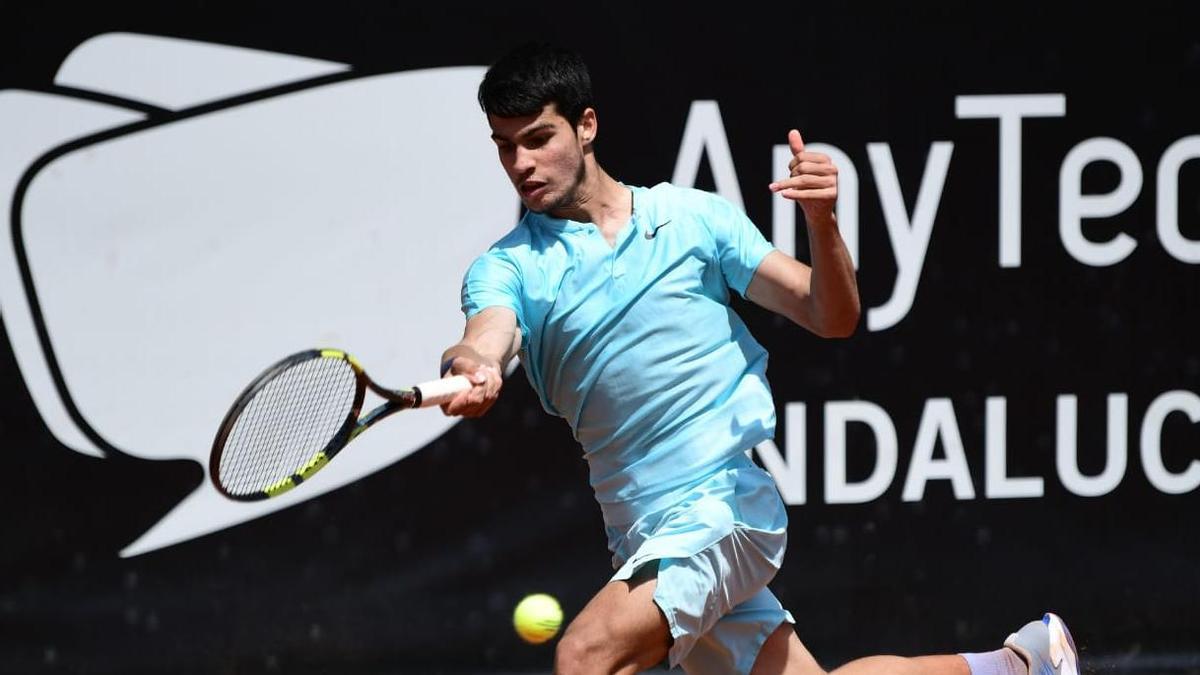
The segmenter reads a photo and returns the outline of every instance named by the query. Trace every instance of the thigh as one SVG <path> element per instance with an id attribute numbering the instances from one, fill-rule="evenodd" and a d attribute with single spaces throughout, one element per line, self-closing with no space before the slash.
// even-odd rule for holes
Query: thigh
<path id="1" fill-rule="evenodd" d="M 826 675 L 826 673 L 799 639 L 790 623 L 783 623 L 767 638 L 755 661 L 750 675 Z"/>
<path id="2" fill-rule="evenodd" d="M 777 571 L 773 554 L 784 546 L 785 535 L 739 527 L 714 545 L 689 557 L 661 560 L 658 575 L 658 587 L 655 598 L 670 625 L 673 642 L 669 655 L 672 667 L 689 662 L 714 664 L 699 670 L 685 666 L 689 673 L 746 673 L 753 662 L 753 656 L 766 638 L 782 621 L 792 619 L 766 587 Z M 699 644 L 700 654 L 697 659 L 688 659 L 689 655 Z M 719 662 L 733 665 L 716 667 Z M 715 646 L 715 653 L 706 646 Z"/>
<path id="3" fill-rule="evenodd" d="M 705 633 L 696 639 L 690 651 L 679 663 L 688 675 L 743 675 L 751 671 L 762 654 L 773 652 L 773 641 L 785 632 L 791 633 L 793 619 L 770 590 L 764 588 L 726 613 Z"/>
<path id="4" fill-rule="evenodd" d="M 613 672 L 632 666 L 643 669 L 657 665 L 665 658 L 671 643 L 669 628 L 665 618 L 653 599 L 658 582 L 651 574 L 637 576 L 627 581 L 611 581 L 597 593 L 569 625 L 559 645 L 559 660 L 584 661 L 593 666 L 604 664 L 604 669 Z"/>

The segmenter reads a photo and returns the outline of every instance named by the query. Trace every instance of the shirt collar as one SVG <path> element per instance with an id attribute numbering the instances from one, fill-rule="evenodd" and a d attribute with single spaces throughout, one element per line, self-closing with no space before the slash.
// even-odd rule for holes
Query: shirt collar
<path id="1" fill-rule="evenodd" d="M 595 223 L 576 221 L 528 211 L 525 216 L 530 222 L 552 230 L 569 232 L 582 231 L 595 227 Z M 639 206 L 642 206 L 647 188 L 640 186 L 632 186 L 619 183 L 624 187 L 630 190 L 632 195 L 632 215 L 631 220 L 636 220 L 639 215 Z"/>

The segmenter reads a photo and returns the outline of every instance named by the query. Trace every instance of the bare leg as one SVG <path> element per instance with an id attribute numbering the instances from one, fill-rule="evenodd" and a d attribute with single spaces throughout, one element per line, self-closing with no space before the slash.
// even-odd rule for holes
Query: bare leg
<path id="1" fill-rule="evenodd" d="M 657 582 L 656 578 L 610 582 L 596 595 L 570 624 L 557 646 L 555 657 L 555 675 L 571 675 L 597 673 L 631 675 L 656 665 L 666 657 L 671 641 L 669 626 L 653 598 Z"/>
<path id="2" fill-rule="evenodd" d="M 935 656 L 901 657 L 897 656 L 873 656 L 855 660 L 833 671 L 834 675 L 867 675 L 872 674 L 881 675 L 885 674 L 906 675 L 971 675 L 966 660 L 957 655 L 937 655 Z"/>
<path id="3" fill-rule="evenodd" d="M 971 675 L 965 659 L 957 655 L 906 657 L 893 656 L 872 656 L 853 661 L 833 671 L 832 675 Z M 791 625 L 785 622 L 776 629 L 763 645 L 752 671 L 752 675 L 825 675 L 824 669 L 819 665 L 797 637 Z"/>
<path id="4" fill-rule="evenodd" d="M 790 623 L 784 621 L 768 638 L 761 649 L 751 672 L 754 675 L 825 675 L 825 671 L 815 660 L 798 638 Z"/>

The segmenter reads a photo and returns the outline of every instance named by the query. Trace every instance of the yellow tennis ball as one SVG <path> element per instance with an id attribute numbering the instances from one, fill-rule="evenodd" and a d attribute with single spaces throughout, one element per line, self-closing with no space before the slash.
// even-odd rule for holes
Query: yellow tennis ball
<path id="1" fill-rule="evenodd" d="M 532 644 L 538 644 L 548 641 L 556 635 L 562 623 L 563 616 L 561 608 L 557 600 L 551 595 L 538 593 L 529 595 L 520 601 L 514 611 L 513 620 L 516 631 L 523 640 Z"/>

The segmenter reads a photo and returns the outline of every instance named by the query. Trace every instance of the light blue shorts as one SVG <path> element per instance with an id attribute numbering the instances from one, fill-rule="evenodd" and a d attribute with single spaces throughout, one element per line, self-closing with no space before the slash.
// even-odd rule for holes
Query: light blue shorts
<path id="1" fill-rule="evenodd" d="M 779 569 L 786 546 L 787 513 L 772 477 L 741 453 L 712 474 L 694 484 L 632 503 L 602 504 L 616 581 L 644 575 L 658 576 L 654 599 L 666 618 L 673 640 L 668 656 L 671 667 L 680 666 L 690 675 L 749 673 L 765 639 L 782 623 L 795 621 L 766 587 Z"/>

